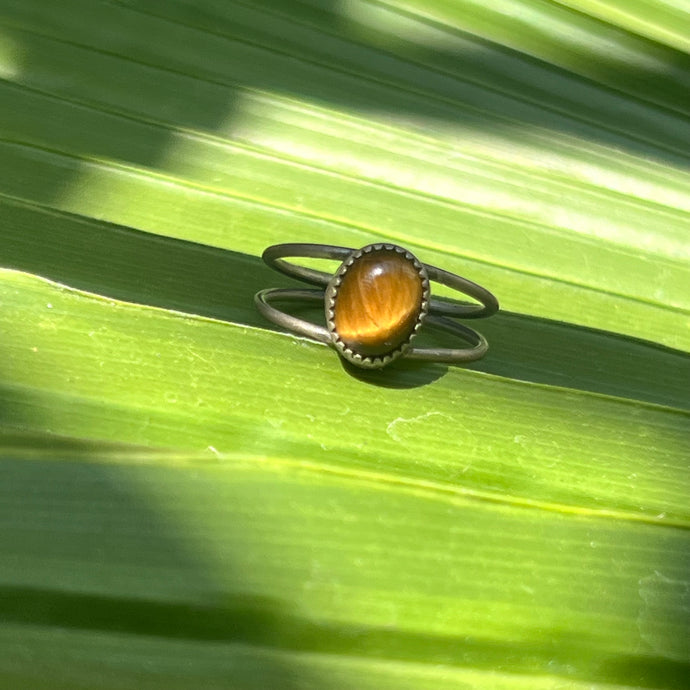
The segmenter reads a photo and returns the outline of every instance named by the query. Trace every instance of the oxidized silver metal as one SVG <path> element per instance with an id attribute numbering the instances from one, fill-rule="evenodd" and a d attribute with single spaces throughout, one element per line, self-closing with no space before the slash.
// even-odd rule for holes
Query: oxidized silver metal
<path id="1" fill-rule="evenodd" d="M 485 355 L 488 349 L 487 341 L 480 333 L 449 318 L 483 318 L 493 314 L 500 308 L 494 294 L 477 284 L 462 277 L 418 261 L 410 252 L 394 244 L 380 243 L 357 250 L 331 245 L 303 244 L 284 244 L 268 247 L 261 257 L 271 267 L 289 276 L 326 289 L 307 289 L 273 288 L 262 290 L 255 295 L 255 304 L 264 317 L 283 328 L 334 347 L 344 358 L 358 366 L 366 368 L 381 368 L 402 356 L 411 359 L 444 362 L 467 362 L 479 359 Z M 373 248 L 383 248 L 401 253 L 417 267 L 423 282 L 423 305 L 411 336 L 397 350 L 382 356 L 364 356 L 345 346 L 338 336 L 333 321 L 333 307 L 340 281 L 354 261 Z M 453 334 L 471 346 L 463 348 L 414 348 L 411 343 L 418 333 L 423 323 Z M 286 313 L 273 306 L 272 301 L 311 301 L 324 303 L 327 328 Z M 480 304 L 456 302 L 431 298 L 429 281 L 438 282 L 474 298 Z M 341 260 L 341 264 L 335 274 L 289 263 L 283 257 L 298 257 Z"/>

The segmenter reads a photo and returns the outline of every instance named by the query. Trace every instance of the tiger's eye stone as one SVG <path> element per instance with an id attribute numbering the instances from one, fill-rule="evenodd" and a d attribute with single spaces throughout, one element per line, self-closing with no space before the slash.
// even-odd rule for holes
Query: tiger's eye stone
<path id="1" fill-rule="evenodd" d="M 364 356 L 381 356 L 389 353 L 407 341 L 414 329 L 422 308 L 423 290 L 422 278 L 413 262 L 397 251 L 383 248 L 361 255 L 345 272 L 335 297 L 333 322 L 338 336 L 352 350 Z"/>

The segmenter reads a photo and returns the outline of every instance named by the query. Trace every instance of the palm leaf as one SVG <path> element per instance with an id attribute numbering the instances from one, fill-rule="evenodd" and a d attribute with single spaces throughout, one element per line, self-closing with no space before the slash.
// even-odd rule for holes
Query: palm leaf
<path id="1" fill-rule="evenodd" d="M 690 676 L 689 490 L 690 344 L 688 45 L 690 17 L 678 2 L 558 2 L 330 1 L 63 0 L 58 11 L 46 0 L 0 2 L 0 333 L 0 545 L 0 680 L 10 688 L 681 688 Z M 292 241 L 361 246 L 375 240 L 401 243 L 422 259 L 485 284 L 498 295 L 504 311 L 480 326 L 492 345 L 489 357 L 469 367 L 406 364 L 356 376 L 327 348 L 276 330 L 255 312 L 251 296 L 262 287 L 292 284 L 258 259 L 265 245 Z"/>

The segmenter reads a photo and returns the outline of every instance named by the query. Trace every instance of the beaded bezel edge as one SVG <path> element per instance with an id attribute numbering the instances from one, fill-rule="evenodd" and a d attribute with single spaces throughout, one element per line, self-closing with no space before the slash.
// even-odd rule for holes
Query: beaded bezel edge
<path id="1" fill-rule="evenodd" d="M 388 243 L 373 243 L 353 252 L 348 258 L 343 261 L 329 282 L 325 292 L 325 311 L 326 323 L 331 339 L 331 343 L 344 359 L 359 367 L 369 369 L 378 369 L 386 366 L 400 357 L 408 350 L 413 340 L 417 335 L 429 311 L 430 293 L 430 282 L 424 265 L 409 251 L 397 245 Z M 360 257 L 376 251 L 394 251 L 402 255 L 408 262 L 412 264 L 420 277 L 422 284 L 422 296 L 415 324 L 406 340 L 390 352 L 380 355 L 363 355 L 357 352 L 343 342 L 337 332 L 334 321 L 338 290 L 346 273 Z"/>

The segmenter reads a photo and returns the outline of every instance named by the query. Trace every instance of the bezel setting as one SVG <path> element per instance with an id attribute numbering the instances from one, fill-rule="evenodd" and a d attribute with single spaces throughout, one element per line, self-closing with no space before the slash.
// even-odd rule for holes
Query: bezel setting
<path id="1" fill-rule="evenodd" d="M 325 292 L 325 314 L 327 328 L 333 345 L 344 359 L 359 367 L 371 369 L 376 369 L 384 367 L 404 354 L 409 348 L 413 340 L 417 335 L 429 311 L 430 295 L 430 282 L 424 265 L 409 251 L 395 244 L 381 243 L 374 243 L 353 252 L 348 258 L 344 260 L 330 280 Z M 380 355 L 365 355 L 357 351 L 343 341 L 338 333 L 335 323 L 335 311 L 339 290 L 344 278 L 352 266 L 362 257 L 380 251 L 394 252 L 398 254 L 414 268 L 420 279 L 422 287 L 422 294 L 413 328 L 405 340 L 390 351 Z"/>

